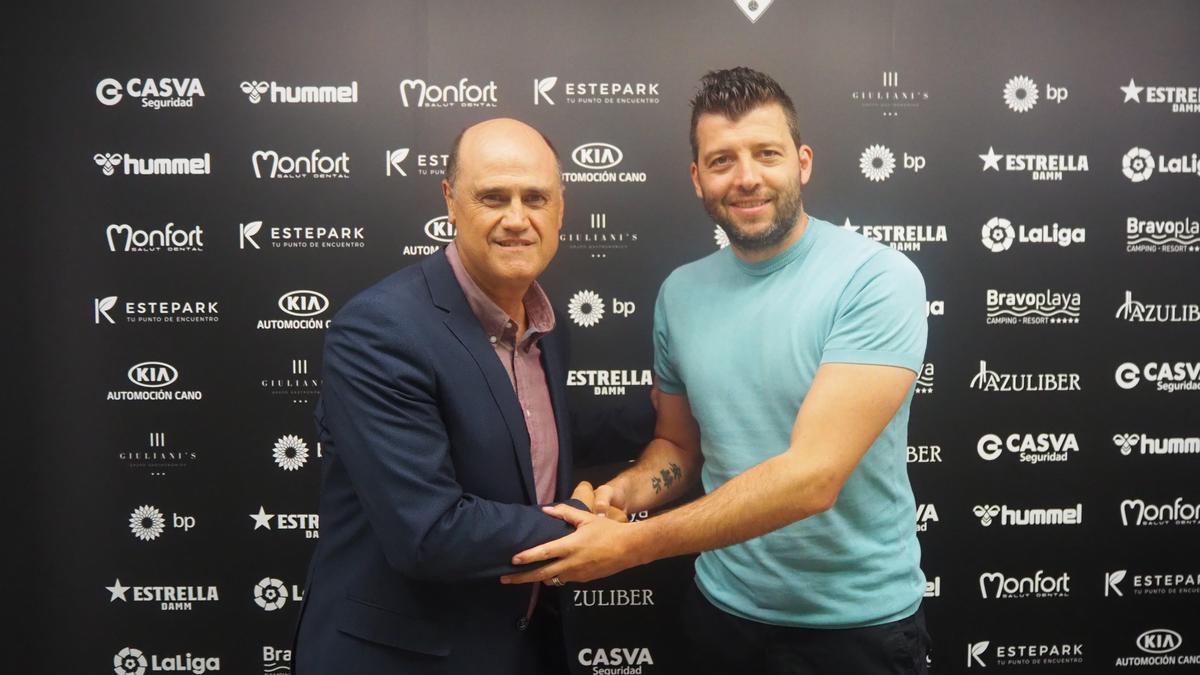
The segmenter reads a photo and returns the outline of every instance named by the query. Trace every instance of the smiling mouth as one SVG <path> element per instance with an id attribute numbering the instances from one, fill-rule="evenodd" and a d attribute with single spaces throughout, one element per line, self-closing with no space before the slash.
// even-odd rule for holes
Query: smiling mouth
<path id="1" fill-rule="evenodd" d="M 497 245 L 506 248 L 516 248 L 532 246 L 534 242 L 519 240 L 502 240 L 494 242 Z"/>

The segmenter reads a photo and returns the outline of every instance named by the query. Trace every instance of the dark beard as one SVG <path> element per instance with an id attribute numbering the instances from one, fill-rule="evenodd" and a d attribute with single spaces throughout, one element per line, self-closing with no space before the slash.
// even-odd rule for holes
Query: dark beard
<path id="1" fill-rule="evenodd" d="M 728 220 L 724 218 L 716 203 L 706 198 L 703 201 L 705 209 L 713 220 L 727 235 L 732 245 L 739 249 L 747 251 L 759 251 L 771 249 L 787 238 L 797 224 L 802 206 L 802 196 L 798 185 L 792 185 L 785 193 L 781 193 L 777 202 L 777 217 L 765 231 L 758 235 L 750 236 L 743 234 Z"/>

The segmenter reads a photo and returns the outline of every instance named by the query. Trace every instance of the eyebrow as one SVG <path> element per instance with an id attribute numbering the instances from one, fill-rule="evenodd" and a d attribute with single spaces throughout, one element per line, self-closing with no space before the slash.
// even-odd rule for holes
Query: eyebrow
<path id="1" fill-rule="evenodd" d="M 513 187 L 509 185 L 487 185 L 486 184 L 478 186 L 474 191 L 474 195 L 482 195 L 496 192 L 509 193 Z M 530 185 L 526 186 L 522 186 L 518 189 L 522 194 L 533 193 L 535 192 L 548 195 L 553 193 L 553 188 L 543 185 Z"/>

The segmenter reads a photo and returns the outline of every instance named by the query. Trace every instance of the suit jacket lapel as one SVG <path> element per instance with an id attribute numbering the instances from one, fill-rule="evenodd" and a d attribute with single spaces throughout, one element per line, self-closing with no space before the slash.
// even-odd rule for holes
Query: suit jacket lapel
<path id="1" fill-rule="evenodd" d="M 518 400 L 509 377 L 472 310 L 450 267 L 443 251 L 429 257 L 421 263 L 431 294 L 432 303 L 448 313 L 443 320 L 447 327 L 470 354 L 481 372 L 507 426 L 520 471 L 524 490 L 530 503 L 537 504 L 528 433 Z"/>

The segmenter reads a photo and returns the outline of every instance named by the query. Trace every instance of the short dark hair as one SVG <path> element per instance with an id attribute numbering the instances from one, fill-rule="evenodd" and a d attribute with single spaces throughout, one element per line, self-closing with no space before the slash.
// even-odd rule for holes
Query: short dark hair
<path id="1" fill-rule="evenodd" d="M 445 178 L 451 189 L 453 189 L 457 178 L 458 160 L 459 151 L 462 139 L 465 133 L 470 126 L 461 130 L 453 139 L 451 149 L 447 161 L 445 169 Z M 538 133 L 549 148 L 554 156 L 559 173 L 561 174 L 561 163 L 558 151 L 551 141 L 542 132 L 538 131 Z"/>
<path id="2" fill-rule="evenodd" d="M 772 103 L 778 104 L 783 110 L 792 139 L 798 148 L 801 144 L 798 116 L 793 102 L 777 81 L 764 73 L 742 66 L 729 69 L 710 71 L 701 78 L 700 88 L 691 101 L 692 110 L 690 132 L 690 140 L 694 160 L 698 159 L 697 123 L 703 114 L 719 114 L 732 121 L 736 121 L 755 108 Z"/>

